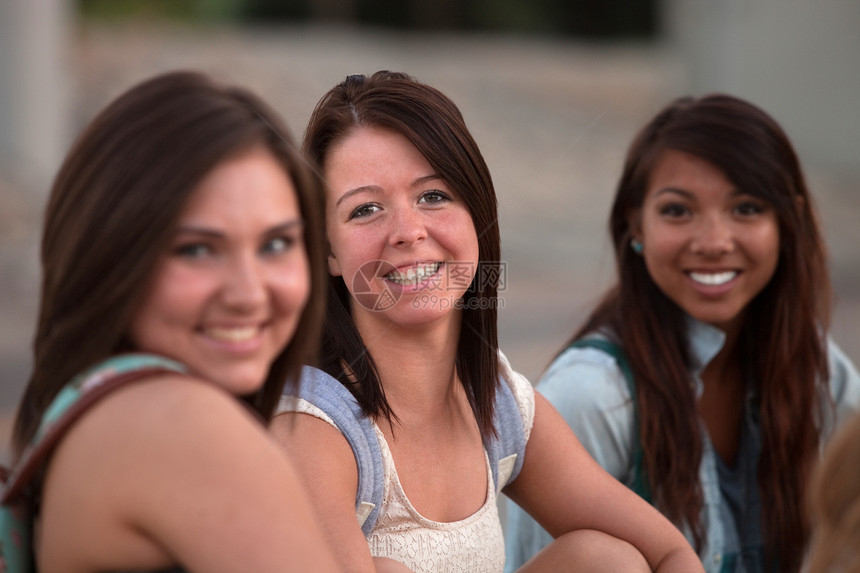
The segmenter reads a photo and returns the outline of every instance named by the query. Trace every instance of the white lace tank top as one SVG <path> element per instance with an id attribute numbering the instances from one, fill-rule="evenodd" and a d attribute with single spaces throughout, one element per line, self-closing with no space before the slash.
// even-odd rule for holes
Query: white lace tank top
<path id="1" fill-rule="evenodd" d="M 401 485 L 388 444 L 378 426 L 373 424 L 380 446 L 384 467 L 384 486 L 382 506 L 374 527 L 368 538 L 371 554 L 380 557 L 387 557 L 403 563 L 416 573 L 502 573 L 505 562 L 504 538 L 497 506 L 498 492 L 495 488 L 488 457 L 484 451 L 485 464 L 487 471 L 487 492 L 485 502 L 478 511 L 462 520 L 454 522 L 437 522 L 427 519 L 417 512 L 408 499 Z M 534 419 L 534 390 L 526 378 L 511 369 L 506 357 L 500 353 L 500 373 L 512 390 L 523 422 L 525 437 L 527 442 Z M 300 399 L 290 404 L 290 410 L 309 414 L 324 420 L 333 426 L 338 427 L 325 413 L 305 400 Z M 506 482 L 505 478 L 500 480 L 500 486 Z"/>
<path id="2" fill-rule="evenodd" d="M 368 539 L 371 552 L 374 556 L 389 557 L 405 564 L 416 573 L 433 572 L 494 573 L 503 571 L 505 561 L 504 538 L 496 503 L 497 497 L 488 460 L 485 452 L 485 464 L 487 471 L 487 491 L 485 503 L 477 512 L 462 520 L 454 522 L 437 522 L 424 518 L 410 503 L 400 483 L 391 453 L 381 431 L 376 429 L 383 456 L 385 479 L 382 506 L 375 526 Z"/>

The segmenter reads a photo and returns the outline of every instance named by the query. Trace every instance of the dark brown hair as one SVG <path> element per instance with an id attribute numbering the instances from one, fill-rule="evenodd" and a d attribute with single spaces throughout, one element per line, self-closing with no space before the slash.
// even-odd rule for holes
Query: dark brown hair
<path id="1" fill-rule="evenodd" d="M 34 342 L 34 370 L 19 407 L 14 432 L 14 445 L 18 454 L 31 439 L 45 410 L 61 388 L 77 374 L 116 353 L 133 349 L 126 336 L 128 325 L 152 277 L 157 260 L 168 247 L 177 219 L 197 184 L 214 166 L 260 144 L 280 162 L 294 183 L 304 223 L 304 236 L 311 276 L 311 294 L 292 341 L 275 360 L 260 391 L 242 398 L 264 418 L 269 418 L 287 380 L 296 380 L 300 366 L 315 356 L 324 314 L 325 256 L 321 183 L 301 155 L 279 115 L 254 94 L 240 87 L 222 86 L 201 73 L 176 71 L 157 76 L 130 88 L 96 116 L 74 143 L 56 177 L 45 212 L 41 254 L 43 272 L 39 313 Z"/>
<path id="2" fill-rule="evenodd" d="M 848 573 L 860 571 L 860 554 L 857 549 L 860 545 L 860 481 L 856 472 L 860 465 L 860 415 L 854 414 L 828 443 L 819 465 L 814 472 L 810 488 L 810 506 L 814 531 L 808 569 L 809 573 L 827 573 L 837 571 Z"/>
<path id="3" fill-rule="evenodd" d="M 688 97 L 677 99 L 657 114 L 636 136 L 628 152 L 611 211 L 609 225 L 615 251 L 618 280 L 574 338 L 607 327 L 622 344 L 634 374 L 645 463 L 656 506 L 677 524 L 688 523 L 699 546 L 704 536 L 699 516 L 704 501 L 698 474 L 702 453 L 702 435 L 689 373 L 691 366 L 684 312 L 660 290 L 648 274 L 644 260 L 630 248 L 632 214 L 642 207 L 652 171 L 665 150 L 673 149 L 696 155 L 719 168 L 741 191 L 765 200 L 777 214 L 780 241 L 778 265 L 771 281 L 750 303 L 737 346 L 746 379 L 754 380 L 758 398 L 756 402 L 762 430 L 762 453 L 759 463 L 759 483 L 767 554 L 780 563 L 780 571 L 798 571 L 808 538 L 808 520 L 803 501 L 811 463 L 818 449 L 820 409 L 826 406 L 828 371 L 825 333 L 829 324 L 830 290 L 825 249 L 807 187 L 795 151 L 780 125 L 761 109 L 736 97 L 717 94 L 696 99 Z"/>
<path id="4" fill-rule="evenodd" d="M 489 170 L 456 105 L 441 92 L 405 74 L 381 71 L 368 78 L 362 75 L 349 76 L 322 97 L 311 116 L 303 142 L 304 151 L 323 168 L 330 149 L 358 127 L 374 127 L 388 129 L 403 135 L 418 149 L 439 176 L 458 193 L 468 208 L 478 236 L 480 269 L 466 294 L 456 359 L 456 367 L 484 437 L 493 434 L 493 405 L 498 379 L 497 311 L 495 304 L 468 304 L 471 299 L 494 301 L 497 295 L 500 251 L 496 196 Z M 322 355 L 322 367 L 348 387 L 368 415 L 386 417 L 390 422 L 393 414 L 386 400 L 373 360 L 364 345 L 350 315 L 351 298 L 342 277 L 332 277 Z M 358 383 L 349 383 L 343 365 L 347 365 Z"/>

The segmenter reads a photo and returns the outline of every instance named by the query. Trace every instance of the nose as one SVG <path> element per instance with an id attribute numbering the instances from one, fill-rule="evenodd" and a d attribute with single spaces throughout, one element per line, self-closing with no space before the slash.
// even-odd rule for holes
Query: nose
<path id="1" fill-rule="evenodd" d="M 731 251 L 734 245 L 733 232 L 731 222 L 726 220 L 721 214 L 714 214 L 703 217 L 696 227 L 692 242 L 692 248 L 694 252 L 706 256 L 713 257 L 722 255 Z"/>
<path id="2" fill-rule="evenodd" d="M 266 303 L 267 297 L 267 280 L 264 270 L 255 257 L 249 255 L 238 257 L 229 265 L 225 269 L 225 274 L 221 297 L 225 305 L 237 311 L 253 311 Z"/>
<path id="3" fill-rule="evenodd" d="M 407 206 L 396 208 L 393 213 L 389 239 L 389 243 L 393 246 L 410 246 L 417 242 L 427 238 L 427 232 L 424 220 L 422 214 Z"/>

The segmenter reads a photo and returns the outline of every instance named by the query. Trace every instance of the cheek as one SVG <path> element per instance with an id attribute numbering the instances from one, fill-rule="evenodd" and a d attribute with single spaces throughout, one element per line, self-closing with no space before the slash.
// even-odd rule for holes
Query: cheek
<path id="1" fill-rule="evenodd" d="M 158 273 L 151 286 L 145 294 L 131 322 L 128 334 L 133 343 L 141 350 L 157 350 L 163 341 L 170 337 L 174 327 L 192 325 L 194 322 L 193 317 L 201 299 L 206 296 L 201 292 L 206 290 L 206 285 L 195 274 L 178 272 L 168 267 Z"/>
<path id="2" fill-rule="evenodd" d="M 463 259 L 477 261 L 479 258 L 479 246 L 478 235 L 473 221 L 468 211 L 464 207 L 460 210 L 452 211 L 440 220 L 440 228 L 444 230 L 441 236 L 446 237 L 449 244 L 449 250 L 460 252 Z"/>
<path id="3" fill-rule="evenodd" d="M 287 268 L 277 274 L 274 283 L 280 305 L 285 311 L 300 313 L 307 303 L 310 296 L 311 288 L 310 268 L 305 254 L 300 259 L 295 261 Z"/>
<path id="4" fill-rule="evenodd" d="M 643 233 L 642 241 L 644 248 L 642 255 L 650 272 L 659 270 L 664 265 L 668 265 L 684 252 L 687 242 L 687 238 L 677 233 L 665 232 L 655 233 Z"/>
<path id="5" fill-rule="evenodd" d="M 769 269 L 769 276 L 772 276 L 779 262 L 780 250 L 780 237 L 778 227 L 775 223 L 773 225 L 765 226 L 748 239 L 749 248 L 753 249 L 756 257 L 765 268 Z"/>
<path id="6" fill-rule="evenodd" d="M 380 259 L 385 245 L 385 238 L 379 231 L 369 227 L 365 228 L 353 229 L 346 233 L 343 229 L 331 229 L 328 234 L 330 251 L 329 270 L 333 276 L 348 276 L 367 261 Z"/>

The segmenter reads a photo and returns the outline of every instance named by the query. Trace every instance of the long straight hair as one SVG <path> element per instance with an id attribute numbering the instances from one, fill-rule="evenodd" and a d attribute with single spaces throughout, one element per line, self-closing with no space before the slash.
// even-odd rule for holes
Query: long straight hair
<path id="1" fill-rule="evenodd" d="M 18 410 L 13 443 L 18 455 L 32 438 L 44 411 L 63 386 L 79 373 L 114 354 L 134 350 L 126 335 L 130 321 L 151 281 L 157 261 L 169 245 L 179 215 L 199 182 L 217 165 L 259 144 L 271 152 L 294 183 L 304 224 L 304 236 L 311 277 L 311 295 L 299 321 L 295 336 L 276 358 L 261 389 L 243 399 L 265 419 L 270 416 L 286 381 L 296 379 L 301 364 L 314 359 L 322 326 L 326 280 L 324 234 L 320 181 L 299 152 L 281 118 L 257 96 L 242 88 L 221 85 L 200 73 L 179 71 L 156 76 L 129 89 L 100 112 L 77 139 L 58 172 L 46 207 L 41 248 L 42 275 L 40 307 L 34 341 L 34 369 Z"/>
<path id="2" fill-rule="evenodd" d="M 415 146 L 442 179 L 456 191 L 468 208 L 478 237 L 479 251 L 479 268 L 474 281 L 464 296 L 463 314 L 456 356 L 456 367 L 483 436 L 493 435 L 493 404 L 498 381 L 498 348 L 496 300 L 500 263 L 500 240 L 495 192 L 489 170 L 456 105 L 441 92 L 402 73 L 380 71 L 371 76 L 353 75 L 333 88 L 321 98 L 311 116 L 303 142 L 304 152 L 323 168 L 331 147 L 361 126 L 384 128 L 401 134 Z M 367 415 L 385 417 L 391 422 L 394 414 L 388 403 L 373 360 L 366 348 L 351 317 L 351 297 L 342 277 L 331 277 L 328 312 L 323 338 L 322 368 L 349 388 Z M 345 364 L 353 379 L 346 375 Z"/>
<path id="3" fill-rule="evenodd" d="M 635 378 L 644 458 L 656 506 L 678 525 L 688 524 L 700 549 L 705 534 L 699 518 L 704 499 L 698 476 L 703 440 L 690 374 L 691 363 L 684 312 L 658 288 L 648 273 L 643 259 L 630 248 L 632 215 L 641 208 L 654 167 L 665 150 L 679 150 L 699 157 L 718 167 L 739 190 L 766 201 L 777 214 L 780 242 L 777 269 L 768 284 L 749 304 L 737 348 L 746 379 L 754 380 L 763 446 L 758 472 L 767 555 L 785 571 L 798 571 L 808 539 L 809 528 L 804 499 L 810 469 L 819 445 L 821 410 L 827 406 L 828 368 L 826 342 L 831 296 L 824 244 L 798 158 L 785 132 L 767 113 L 750 103 L 728 95 L 715 94 L 697 99 L 682 97 L 664 108 L 637 134 L 628 152 L 608 222 L 616 256 L 618 280 L 573 339 L 607 326 L 624 348 Z"/>

